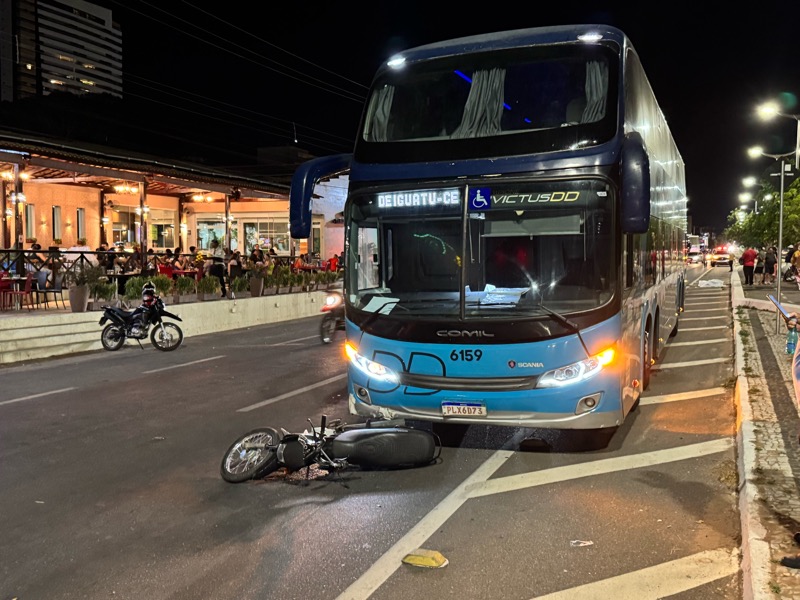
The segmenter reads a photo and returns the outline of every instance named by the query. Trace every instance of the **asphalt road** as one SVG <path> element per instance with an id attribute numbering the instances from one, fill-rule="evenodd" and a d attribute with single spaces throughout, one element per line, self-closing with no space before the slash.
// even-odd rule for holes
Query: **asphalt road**
<path id="1" fill-rule="evenodd" d="M 557 432 L 474 426 L 447 442 L 438 465 L 399 471 L 349 471 L 334 477 L 317 472 L 236 484 L 225 483 L 218 474 L 220 459 L 232 441 L 249 429 L 267 425 L 299 431 L 322 413 L 347 420 L 342 346 L 319 344 L 316 318 L 186 339 L 180 350 L 169 354 L 131 345 L 116 353 L 103 352 L 0 369 L 0 599 L 247 599 L 421 598 L 662 598 L 731 600 L 742 596 L 738 564 L 739 529 L 734 448 L 735 421 L 729 289 L 690 288 L 679 331 L 660 358 L 647 393 L 604 451 L 578 452 L 571 436 Z M 449 561 L 442 569 L 428 569 L 401 564 L 403 555 L 418 548 L 440 551 Z M 703 270 L 689 269 L 692 279 Z"/>

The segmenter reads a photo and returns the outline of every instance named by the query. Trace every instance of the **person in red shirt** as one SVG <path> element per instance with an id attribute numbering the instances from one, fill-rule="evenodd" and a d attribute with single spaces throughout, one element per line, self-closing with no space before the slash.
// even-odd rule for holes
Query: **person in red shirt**
<path id="1" fill-rule="evenodd" d="M 759 253 L 750 245 L 744 252 L 741 257 L 742 261 L 744 276 L 745 280 L 743 285 L 754 285 L 754 273 L 755 263 Z"/>
<path id="2" fill-rule="evenodd" d="M 328 270 L 331 271 L 336 272 L 338 269 L 338 257 L 335 253 L 328 261 Z"/>

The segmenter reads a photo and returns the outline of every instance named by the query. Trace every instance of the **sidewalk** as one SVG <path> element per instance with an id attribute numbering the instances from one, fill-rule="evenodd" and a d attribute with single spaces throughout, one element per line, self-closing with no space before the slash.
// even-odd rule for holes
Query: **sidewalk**
<path id="1" fill-rule="evenodd" d="M 800 600 L 800 570 L 781 566 L 781 557 L 800 555 L 800 547 L 793 540 L 793 533 L 800 531 L 800 495 L 797 490 L 800 479 L 800 448 L 797 443 L 800 424 L 792 375 L 793 357 L 785 354 L 786 328 L 781 324 L 779 329 L 774 305 L 766 298 L 767 293 L 776 295 L 776 286 L 744 286 L 740 267 L 730 274 L 735 344 L 736 398 L 739 410 L 738 445 L 740 505 L 742 528 L 742 561 L 744 598 L 757 600 L 778 598 Z M 800 312 L 800 292 L 796 284 L 781 282 L 781 303 L 790 311 Z"/>

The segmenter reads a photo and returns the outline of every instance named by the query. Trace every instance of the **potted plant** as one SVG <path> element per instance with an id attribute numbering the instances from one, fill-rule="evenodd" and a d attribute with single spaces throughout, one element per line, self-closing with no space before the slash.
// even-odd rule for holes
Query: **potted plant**
<path id="1" fill-rule="evenodd" d="M 77 245 L 80 246 L 86 246 L 87 244 L 87 238 L 85 237 L 81 237 L 77 239 Z"/>
<path id="2" fill-rule="evenodd" d="M 196 282 L 194 277 L 181 276 L 175 282 L 175 290 L 174 301 L 176 304 L 180 302 L 180 296 L 195 293 L 196 289 Z"/>
<path id="3" fill-rule="evenodd" d="M 159 274 L 151 278 L 151 280 L 156 288 L 157 293 L 161 296 L 165 296 L 169 294 L 173 287 L 173 280 L 165 274 Z"/>
<path id="4" fill-rule="evenodd" d="M 216 294 L 220 293 L 220 282 L 218 277 L 209 275 L 206 275 L 197 282 L 197 296 L 199 301 L 204 301 L 207 294 Z"/>
<path id="5" fill-rule="evenodd" d="M 61 246 L 62 242 L 62 239 L 60 238 L 54 238 L 52 244 L 54 246 Z"/>
<path id="6" fill-rule="evenodd" d="M 147 280 L 147 278 L 140 276 L 132 276 L 125 283 L 125 299 L 131 302 L 136 302 L 140 300 L 141 296 L 142 288 Z"/>
<path id="7" fill-rule="evenodd" d="M 263 294 L 264 286 L 264 280 L 266 273 L 266 271 L 263 265 L 260 263 L 253 265 L 249 271 L 249 279 L 248 283 L 250 291 L 251 297 L 259 297 Z"/>
<path id="8" fill-rule="evenodd" d="M 37 242 L 37 238 L 35 237 L 29 237 L 24 241 L 27 243 L 32 244 Z"/>
<path id="9" fill-rule="evenodd" d="M 73 312 L 84 312 L 88 309 L 88 304 L 92 287 L 97 285 L 106 274 L 104 269 L 81 263 L 76 265 L 74 269 L 67 274 L 68 279 L 69 289 L 68 293 L 71 310 Z"/>
<path id="10" fill-rule="evenodd" d="M 276 286 L 276 293 L 288 293 L 291 289 L 291 277 L 292 275 L 290 267 L 286 266 L 281 266 L 274 269 L 273 274 L 275 276 Z"/>
<path id="11" fill-rule="evenodd" d="M 233 279 L 230 284 L 231 290 L 234 294 L 239 294 L 244 292 L 250 288 L 250 282 L 247 277 L 243 276 L 238 276 Z"/>
<path id="12" fill-rule="evenodd" d="M 103 300 L 108 301 L 112 300 L 116 291 L 116 284 L 106 279 L 101 278 L 100 280 L 90 285 L 90 295 L 93 299 L 93 308 L 96 308 L 99 303 L 98 300 Z"/>

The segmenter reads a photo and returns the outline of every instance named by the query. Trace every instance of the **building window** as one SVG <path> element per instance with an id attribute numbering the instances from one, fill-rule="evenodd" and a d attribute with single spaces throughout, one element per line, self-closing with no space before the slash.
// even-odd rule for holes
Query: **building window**
<path id="1" fill-rule="evenodd" d="M 86 238 L 85 211 L 85 208 L 77 208 L 76 222 L 77 226 L 77 238 L 79 239 Z"/>
<path id="2" fill-rule="evenodd" d="M 25 235 L 27 239 L 36 238 L 35 231 L 36 227 L 35 218 L 35 205 L 29 203 L 25 205 Z"/>
<path id="3" fill-rule="evenodd" d="M 200 250 L 208 250 L 210 247 L 210 242 L 215 239 L 219 241 L 220 245 L 224 245 L 225 233 L 225 226 L 224 221 L 197 221 L 197 248 Z"/>
<path id="4" fill-rule="evenodd" d="M 178 245 L 175 232 L 176 211 L 171 210 L 151 209 L 148 216 L 148 239 L 150 247 L 161 249 L 172 249 Z"/>
<path id="5" fill-rule="evenodd" d="M 268 250 L 274 248 L 277 254 L 287 256 L 290 254 L 290 240 L 288 228 L 289 226 L 288 220 L 283 220 L 263 219 L 244 223 L 245 247 L 245 252 L 249 254 L 252 250 L 255 244 L 259 244 L 262 250 Z"/>
<path id="6" fill-rule="evenodd" d="M 59 206 L 52 206 L 52 224 L 53 240 L 61 240 L 62 236 L 62 230 L 61 207 Z"/>

